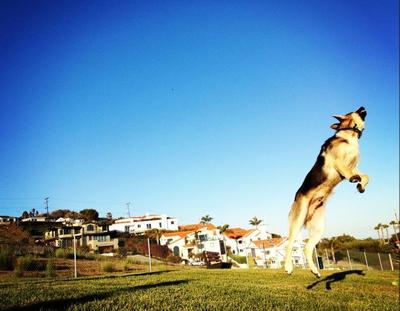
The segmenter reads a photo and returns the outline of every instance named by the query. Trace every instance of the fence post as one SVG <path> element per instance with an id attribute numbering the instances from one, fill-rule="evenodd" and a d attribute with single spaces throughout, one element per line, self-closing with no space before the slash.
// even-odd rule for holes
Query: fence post
<path id="1" fill-rule="evenodd" d="M 388 253 L 391 268 L 392 271 L 394 271 L 393 263 L 392 260 L 390 252 L 389 255 Z"/>
<path id="2" fill-rule="evenodd" d="M 336 260 L 333 248 L 333 247 L 332 245 L 331 250 L 332 256 L 334 264 L 336 265 Z"/>
<path id="3" fill-rule="evenodd" d="M 350 255 L 348 250 L 347 248 L 347 253 L 350 266 L 350 270 L 354 269 L 352 267 L 352 265 Z"/>
<path id="4" fill-rule="evenodd" d="M 325 249 L 325 253 L 327 261 L 327 264 L 328 262 L 330 269 L 331 267 L 331 262 L 330 262 L 327 249 Z"/>
<path id="5" fill-rule="evenodd" d="M 366 265 L 368 270 L 370 270 L 368 263 L 366 252 L 364 250 L 364 254 Z"/>
<path id="6" fill-rule="evenodd" d="M 152 268 L 151 255 L 150 244 L 150 240 L 148 237 L 148 246 L 149 262 L 149 271 L 152 272 Z"/>
<path id="7" fill-rule="evenodd" d="M 264 261 L 263 268 L 265 269 L 267 265 L 266 260 L 265 247 L 263 242 L 263 247 Z"/>
<path id="8" fill-rule="evenodd" d="M 77 269 L 76 254 L 76 238 L 74 234 L 73 238 L 73 242 L 74 254 L 74 277 L 77 278 Z"/>
<path id="9" fill-rule="evenodd" d="M 383 271 L 382 261 L 381 260 L 380 253 L 378 253 L 378 256 L 381 269 Z"/>

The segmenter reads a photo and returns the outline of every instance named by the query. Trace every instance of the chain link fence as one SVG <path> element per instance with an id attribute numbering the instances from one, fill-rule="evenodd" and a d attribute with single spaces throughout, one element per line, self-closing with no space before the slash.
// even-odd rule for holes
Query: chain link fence
<path id="1" fill-rule="evenodd" d="M 368 270 L 394 271 L 399 270 L 400 258 L 399 253 L 376 253 L 353 250 L 331 250 L 326 249 L 324 250 L 319 250 L 316 252 L 318 259 L 318 264 L 321 269 L 340 269 L 351 270 L 355 269 Z"/>

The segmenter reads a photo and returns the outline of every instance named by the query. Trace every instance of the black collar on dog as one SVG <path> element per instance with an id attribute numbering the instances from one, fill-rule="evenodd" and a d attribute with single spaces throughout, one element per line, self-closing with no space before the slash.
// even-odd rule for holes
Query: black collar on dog
<path id="1" fill-rule="evenodd" d="M 354 127 L 342 128 L 337 131 L 340 131 L 351 130 L 357 133 L 358 134 L 358 138 L 361 138 L 363 131 L 364 130 L 360 130 L 357 126 L 356 124 Z"/>

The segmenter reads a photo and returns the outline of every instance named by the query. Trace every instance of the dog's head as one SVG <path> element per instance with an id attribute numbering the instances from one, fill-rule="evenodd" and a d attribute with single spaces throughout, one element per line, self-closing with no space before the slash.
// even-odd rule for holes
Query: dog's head
<path id="1" fill-rule="evenodd" d="M 364 107 L 360 107 L 359 109 L 354 112 L 351 112 L 347 114 L 343 115 L 337 115 L 333 116 L 340 122 L 332 125 L 331 124 L 331 128 L 337 131 L 350 130 L 351 130 L 357 133 L 359 138 L 360 138 L 364 129 L 364 124 L 367 113 L 367 112 Z"/>

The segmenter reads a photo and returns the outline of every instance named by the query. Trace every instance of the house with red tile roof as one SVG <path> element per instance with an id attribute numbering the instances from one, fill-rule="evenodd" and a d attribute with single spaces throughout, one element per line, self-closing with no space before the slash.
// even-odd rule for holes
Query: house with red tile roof
<path id="1" fill-rule="evenodd" d="M 288 239 L 284 237 L 274 238 L 263 240 L 253 240 L 250 245 L 250 250 L 252 258 L 255 260 L 256 265 L 269 268 L 281 268 L 285 259 L 285 250 L 287 245 Z M 306 263 L 303 251 L 304 249 L 304 243 L 300 240 L 296 240 L 294 244 L 292 255 L 294 265 L 302 267 L 305 267 Z"/>
<path id="2" fill-rule="evenodd" d="M 245 256 L 250 254 L 250 246 L 252 241 L 272 239 L 272 234 L 267 231 L 265 226 L 259 226 L 256 228 L 249 229 L 235 228 L 229 228 L 223 232 L 224 239 L 227 247 L 234 255 Z"/>
<path id="3" fill-rule="evenodd" d="M 184 260 L 189 260 L 195 255 L 200 254 L 205 251 L 219 252 L 223 257 L 226 253 L 224 241 L 219 229 L 217 229 L 214 225 L 210 224 L 205 225 L 199 224 L 192 224 L 181 226 L 179 231 L 169 232 L 163 233 L 160 239 L 160 244 L 168 246 L 175 256 L 179 256 Z"/>

